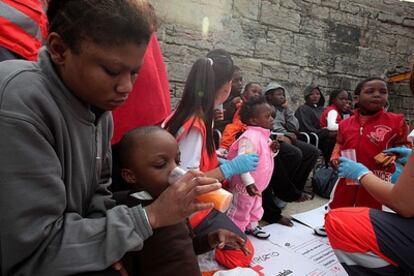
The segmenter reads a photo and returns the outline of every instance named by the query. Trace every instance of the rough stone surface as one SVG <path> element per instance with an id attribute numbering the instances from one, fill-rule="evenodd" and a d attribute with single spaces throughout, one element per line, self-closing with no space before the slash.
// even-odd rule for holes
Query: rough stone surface
<path id="1" fill-rule="evenodd" d="M 334 88 L 344 88 L 352 91 L 358 82 L 365 78 L 373 76 L 385 76 L 395 73 L 395 68 L 409 68 L 414 56 L 414 4 L 395 0 L 200 0 L 149 0 L 153 5 L 159 18 L 160 24 L 157 34 L 163 51 L 171 85 L 172 106 L 174 107 L 181 97 L 186 77 L 194 61 L 214 48 L 224 48 L 232 54 L 235 62 L 243 71 L 245 83 L 255 80 L 265 85 L 272 80 L 279 81 L 288 88 L 291 96 L 290 102 L 294 108 L 303 103 L 302 91 L 306 84 L 313 82 L 318 83 L 326 95 Z M 408 119 L 414 120 L 414 98 L 410 98 L 407 82 L 390 85 L 390 110 L 404 113 Z"/>

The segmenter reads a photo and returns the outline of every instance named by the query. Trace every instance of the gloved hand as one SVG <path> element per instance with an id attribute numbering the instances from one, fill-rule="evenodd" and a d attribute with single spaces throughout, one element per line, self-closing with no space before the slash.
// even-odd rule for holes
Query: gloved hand
<path id="1" fill-rule="evenodd" d="M 396 162 L 395 163 L 395 172 L 392 174 L 391 179 L 391 183 L 395 184 L 397 181 L 403 169 L 403 167 L 400 163 Z"/>
<path id="2" fill-rule="evenodd" d="M 394 148 L 390 148 L 383 151 L 385 153 L 392 153 L 397 155 L 398 157 L 399 158 L 395 161 L 397 162 L 404 166 L 408 161 L 410 154 L 411 156 L 412 150 L 406 147 L 396 147 Z"/>
<path id="3" fill-rule="evenodd" d="M 344 157 L 340 157 L 339 160 L 340 161 L 338 171 L 338 176 L 354 180 L 354 181 L 358 181 L 362 176 L 371 172 L 363 164 L 355 162 L 355 161 L 348 159 Z"/>
<path id="4" fill-rule="evenodd" d="M 220 168 L 223 174 L 226 179 L 230 179 L 233 175 L 237 175 L 248 172 L 253 171 L 256 169 L 259 158 L 257 154 L 242 154 L 231 160 L 220 165 Z"/>

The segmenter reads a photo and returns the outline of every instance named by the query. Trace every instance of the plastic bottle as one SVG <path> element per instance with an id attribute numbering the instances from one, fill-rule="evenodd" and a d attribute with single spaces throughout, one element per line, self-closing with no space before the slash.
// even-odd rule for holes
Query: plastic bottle
<path id="1" fill-rule="evenodd" d="M 204 203 L 211 203 L 211 201 L 214 205 L 214 208 L 223 213 L 228 209 L 231 203 L 233 197 L 232 193 L 229 192 L 224 189 L 220 188 L 220 189 L 210 192 L 201 195 L 197 197 L 197 201 Z M 186 173 L 187 172 L 183 169 L 179 167 L 175 167 L 171 172 L 168 178 L 168 182 L 171 184 L 175 183 L 178 179 Z"/>

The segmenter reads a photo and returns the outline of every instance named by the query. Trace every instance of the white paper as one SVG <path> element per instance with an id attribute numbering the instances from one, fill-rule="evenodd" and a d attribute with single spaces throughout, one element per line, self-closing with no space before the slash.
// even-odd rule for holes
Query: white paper
<path id="1" fill-rule="evenodd" d="M 320 207 L 306 212 L 300 213 L 291 216 L 294 218 L 294 219 L 312 228 L 320 227 L 324 225 L 324 218 L 327 211 L 326 206 L 328 205 L 324 205 Z"/>

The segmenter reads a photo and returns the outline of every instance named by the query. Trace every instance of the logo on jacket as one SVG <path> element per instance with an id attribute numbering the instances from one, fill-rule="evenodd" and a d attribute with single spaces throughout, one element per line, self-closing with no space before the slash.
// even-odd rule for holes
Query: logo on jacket
<path id="1" fill-rule="evenodd" d="M 372 142 L 377 143 L 382 142 L 385 140 L 385 136 L 390 132 L 393 130 L 388 126 L 384 125 L 376 125 L 378 126 L 374 126 L 374 130 L 369 133 L 368 136 L 368 137 Z"/>

